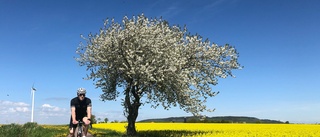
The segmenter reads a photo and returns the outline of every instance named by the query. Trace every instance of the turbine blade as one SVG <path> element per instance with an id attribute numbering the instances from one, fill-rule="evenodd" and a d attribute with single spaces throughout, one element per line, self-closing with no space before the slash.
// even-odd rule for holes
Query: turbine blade
<path id="1" fill-rule="evenodd" d="M 32 89 L 32 90 L 36 91 L 36 88 L 34 88 L 34 84 L 33 82 Z"/>

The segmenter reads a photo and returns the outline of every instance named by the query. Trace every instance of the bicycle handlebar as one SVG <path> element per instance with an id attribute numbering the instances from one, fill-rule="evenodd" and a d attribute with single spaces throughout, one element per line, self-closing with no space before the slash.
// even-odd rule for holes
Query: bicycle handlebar
<path id="1" fill-rule="evenodd" d="M 78 120 L 78 125 L 81 124 L 81 125 L 85 123 L 81 120 Z M 92 128 L 92 123 L 90 121 L 90 125 L 89 126 L 91 130 Z"/>

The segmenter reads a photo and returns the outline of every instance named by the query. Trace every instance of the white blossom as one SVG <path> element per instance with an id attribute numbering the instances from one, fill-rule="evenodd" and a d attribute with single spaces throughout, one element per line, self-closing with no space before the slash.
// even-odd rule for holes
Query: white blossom
<path id="1" fill-rule="evenodd" d="M 97 87 L 104 89 L 101 96 L 102 100 L 111 100 L 118 96 L 119 92 L 116 91 L 118 86 L 126 87 L 132 81 L 138 89 L 136 94 L 142 97 L 144 95 L 145 99 L 143 103 L 151 103 L 153 108 L 161 105 L 166 109 L 179 104 L 180 108 L 195 115 L 198 115 L 205 110 L 212 111 L 211 109 L 207 109 L 205 104 L 206 100 L 201 99 L 214 96 L 219 92 L 213 92 L 210 85 L 216 85 L 218 82 L 218 78 L 225 78 L 232 75 L 231 70 L 241 68 L 238 62 L 238 54 L 233 46 L 228 45 L 220 46 L 214 43 L 210 44 L 208 40 L 204 41 L 200 35 L 189 35 L 186 28 L 181 28 L 177 26 L 171 26 L 164 20 L 155 18 L 148 20 L 143 14 L 130 19 L 126 15 L 120 24 L 112 20 L 107 19 L 104 23 L 104 27 L 100 30 L 98 34 L 93 35 L 91 34 L 86 38 L 82 36 L 88 45 L 81 44 L 76 53 L 80 55 L 76 60 L 82 65 L 87 67 L 90 72 L 88 79 L 92 79 L 96 81 Z"/>

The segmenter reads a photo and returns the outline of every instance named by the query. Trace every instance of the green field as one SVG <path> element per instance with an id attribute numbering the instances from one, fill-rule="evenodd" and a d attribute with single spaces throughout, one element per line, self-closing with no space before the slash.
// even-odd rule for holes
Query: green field
<path id="1" fill-rule="evenodd" d="M 29 123 L 31 122 L 22 125 L 18 124 L 11 124 L 1 125 L 0 128 L 0 135 L 4 137 L 66 137 L 68 132 L 68 126 L 65 125 L 49 126 L 38 125 L 37 123 Z"/>

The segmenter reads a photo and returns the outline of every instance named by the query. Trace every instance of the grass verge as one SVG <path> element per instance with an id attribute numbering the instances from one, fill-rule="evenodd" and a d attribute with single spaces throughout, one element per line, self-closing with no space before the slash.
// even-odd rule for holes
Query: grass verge
<path id="1" fill-rule="evenodd" d="M 0 136 L 7 137 L 65 137 L 69 134 L 68 125 L 39 125 L 36 123 L 29 122 L 23 125 L 19 124 L 12 124 L 0 125 Z M 91 128 L 93 129 L 89 129 L 89 132 L 95 137 L 120 137 L 124 134 L 111 130 Z"/>
<path id="2" fill-rule="evenodd" d="M 0 130 L 0 135 L 6 137 L 66 137 L 66 130 L 53 128 L 48 128 L 41 126 L 36 123 L 29 122 L 23 125 L 15 124 L 1 125 Z"/>

